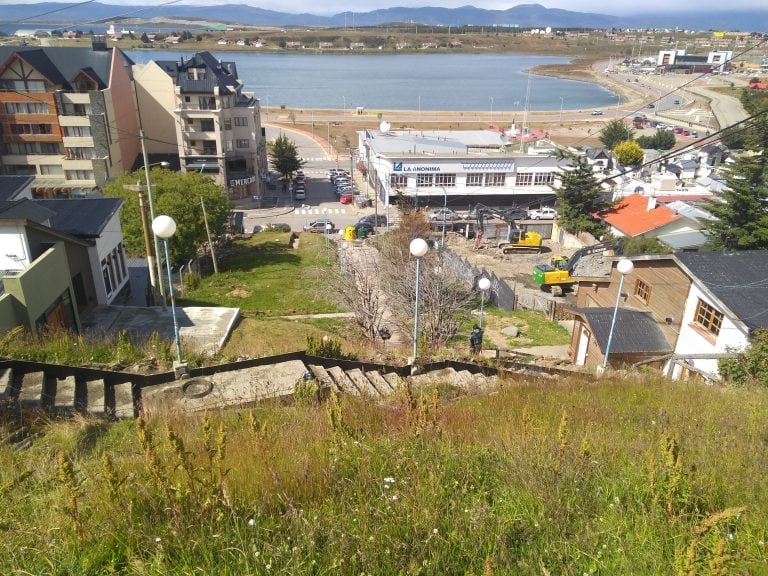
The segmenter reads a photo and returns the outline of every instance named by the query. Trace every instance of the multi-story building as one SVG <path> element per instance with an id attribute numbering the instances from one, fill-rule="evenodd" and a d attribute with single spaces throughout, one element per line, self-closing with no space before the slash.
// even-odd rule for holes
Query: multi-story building
<path id="1" fill-rule="evenodd" d="M 60 198 L 81 197 L 96 193 L 108 178 L 121 174 L 134 163 L 139 151 L 138 127 L 135 100 L 131 79 L 131 60 L 118 48 L 108 48 L 103 40 L 96 38 L 91 48 L 1 46 L 0 51 L 0 129 L 2 133 L 2 149 L 0 159 L 3 175 L 33 175 L 32 193 L 35 198 Z"/>
<path id="2" fill-rule="evenodd" d="M 180 168 L 186 172 L 198 172 L 209 175 L 226 188 L 231 199 L 261 195 L 268 172 L 265 134 L 261 125 L 259 101 L 252 94 L 243 92 L 243 83 L 238 77 L 235 63 L 218 60 L 208 52 L 202 52 L 188 59 L 182 58 L 178 61 L 156 61 L 133 67 L 142 124 L 147 137 L 146 143 L 150 152 L 169 152 L 175 145 L 180 161 Z"/>

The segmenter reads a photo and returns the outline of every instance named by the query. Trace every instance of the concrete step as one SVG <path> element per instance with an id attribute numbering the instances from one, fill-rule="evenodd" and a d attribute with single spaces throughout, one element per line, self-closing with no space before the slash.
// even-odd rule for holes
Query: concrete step
<path id="1" fill-rule="evenodd" d="M 86 382 L 86 409 L 89 414 L 96 417 L 103 417 L 107 416 L 105 390 L 105 384 L 104 380 L 95 380 Z"/>
<path id="2" fill-rule="evenodd" d="M 56 386 L 55 395 L 53 403 L 53 410 L 58 413 L 74 412 L 76 408 L 75 404 L 76 390 L 75 376 L 69 376 L 63 379 L 56 380 Z"/>
<path id="3" fill-rule="evenodd" d="M 475 387 L 475 381 L 472 373 L 467 370 L 462 370 L 455 373 L 453 383 L 457 386 L 461 388 L 466 390 L 471 389 Z"/>
<path id="4" fill-rule="evenodd" d="M 344 393 L 357 395 L 359 392 L 357 388 L 341 368 L 337 366 L 334 366 L 326 369 L 327 373 L 333 378 L 339 390 Z"/>
<path id="5" fill-rule="evenodd" d="M 375 370 L 373 371 L 366 372 L 366 376 L 371 383 L 379 392 L 383 396 L 385 396 L 393 393 L 395 389 L 392 386 L 378 371 Z"/>
<path id="6" fill-rule="evenodd" d="M 45 376 L 43 372 L 33 372 L 31 373 L 23 374 L 20 379 L 18 401 L 20 406 L 28 408 L 43 408 L 43 396 L 45 385 Z"/>
<path id="7" fill-rule="evenodd" d="M 12 378 L 13 374 L 11 368 L 7 368 L 0 371 L 0 403 L 11 399 L 13 390 L 12 383 Z"/>
<path id="8" fill-rule="evenodd" d="M 308 367 L 318 382 L 319 387 L 322 389 L 331 389 L 337 391 L 339 391 L 332 377 L 329 375 L 324 367 L 317 365 L 309 365 Z"/>
<path id="9" fill-rule="evenodd" d="M 132 418 L 135 416 L 134 409 L 134 405 L 132 389 L 132 382 L 124 382 L 113 386 L 114 392 L 114 402 L 113 413 L 116 418 Z"/>
<path id="10" fill-rule="evenodd" d="M 360 394 L 374 398 L 380 398 L 381 394 L 360 369 L 351 369 L 346 371 L 347 375 L 356 387 Z"/>
<path id="11" fill-rule="evenodd" d="M 401 385 L 401 377 L 396 373 L 386 373 L 381 376 L 389 385 L 393 391 L 399 390 L 398 389 Z"/>

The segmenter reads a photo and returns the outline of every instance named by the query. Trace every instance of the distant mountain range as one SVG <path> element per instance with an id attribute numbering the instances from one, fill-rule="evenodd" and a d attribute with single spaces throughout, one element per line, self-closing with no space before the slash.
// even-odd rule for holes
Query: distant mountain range
<path id="1" fill-rule="evenodd" d="M 18 27 L 34 27 L 33 22 L 91 25 L 100 20 L 118 22 L 121 16 L 128 18 L 159 18 L 212 21 L 233 24 L 274 26 L 357 27 L 409 22 L 427 25 L 456 26 L 502 26 L 572 28 L 673 28 L 703 30 L 735 30 L 749 32 L 768 32 L 768 6 L 763 10 L 713 12 L 705 10 L 669 13 L 640 13 L 634 16 L 624 17 L 547 8 L 538 4 L 521 4 L 506 10 L 489 10 L 466 6 L 454 9 L 433 7 L 414 8 L 396 7 L 364 12 L 345 12 L 329 16 L 320 16 L 306 13 L 294 14 L 267 10 L 244 4 L 232 4 L 205 6 L 190 5 L 144 6 L 123 6 L 98 3 L 85 4 L 48 2 L 35 4 L 6 4 L 3 10 L 3 15 L 13 15 L 11 22 L 32 19 L 22 23 Z M 48 16 L 35 17 L 50 12 Z"/>

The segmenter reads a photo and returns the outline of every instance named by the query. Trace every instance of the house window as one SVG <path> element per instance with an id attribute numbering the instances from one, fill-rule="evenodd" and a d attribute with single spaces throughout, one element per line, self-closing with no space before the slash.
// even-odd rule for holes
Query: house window
<path id="1" fill-rule="evenodd" d="M 455 187 L 456 183 L 456 174 L 435 174 L 435 185 L 447 187 Z"/>
<path id="2" fill-rule="evenodd" d="M 240 139 L 236 140 L 236 147 L 239 148 L 248 148 L 249 146 L 249 140 L 245 139 Z"/>
<path id="3" fill-rule="evenodd" d="M 40 175 L 63 175 L 63 167 L 60 165 L 40 165 Z"/>
<path id="4" fill-rule="evenodd" d="M 517 186 L 531 186 L 533 183 L 533 174 L 528 172 L 518 172 L 516 176 L 516 182 L 515 182 Z"/>
<path id="5" fill-rule="evenodd" d="M 214 124 L 214 120 L 212 119 L 201 119 L 200 123 L 201 125 L 201 131 L 214 131 L 215 129 Z"/>
<path id="6" fill-rule="evenodd" d="M 227 118 L 223 119 L 223 129 L 226 130 L 231 130 L 232 128 L 232 122 L 231 118 Z"/>
<path id="7" fill-rule="evenodd" d="M 466 186 L 482 186 L 483 173 L 469 173 L 466 177 Z"/>
<path id="8" fill-rule="evenodd" d="M 432 174 L 428 174 L 418 173 L 417 176 L 417 181 L 416 183 L 417 187 L 432 187 L 433 183 L 434 175 Z"/>
<path id="9" fill-rule="evenodd" d="M 18 135 L 47 135 L 52 134 L 52 129 L 50 124 L 10 124 L 10 130 L 11 134 Z"/>
<path id="10" fill-rule="evenodd" d="M 390 184 L 392 188 L 403 188 L 407 187 L 407 176 L 403 174 L 391 174 L 390 179 Z"/>
<path id="11" fill-rule="evenodd" d="M 102 259 L 101 264 L 103 276 L 104 283 L 107 295 L 111 294 L 113 290 L 109 272 L 109 267 L 106 259 Z"/>
<path id="12" fill-rule="evenodd" d="M 55 155 L 60 154 L 60 149 L 58 143 L 41 143 L 41 153 L 45 155 Z"/>
<path id="13" fill-rule="evenodd" d="M 244 127 L 248 126 L 248 121 L 247 117 L 234 117 L 234 125 L 240 127 Z"/>
<path id="14" fill-rule="evenodd" d="M 646 305 L 649 304 L 651 289 L 647 283 L 642 280 L 638 278 L 635 283 L 634 292 L 634 296 L 635 296 Z"/>
<path id="15" fill-rule="evenodd" d="M 721 328 L 724 315 L 713 307 L 700 299 L 698 302 L 694 319 L 694 323 L 716 336 L 719 334 Z"/>
<path id="16" fill-rule="evenodd" d="M 187 118 L 187 122 L 188 126 L 193 126 L 194 124 L 194 119 L 192 118 Z"/>
<path id="17" fill-rule="evenodd" d="M 554 183 L 554 172 L 547 172 L 545 173 L 536 173 L 534 176 L 534 185 L 549 185 Z"/>
<path id="18" fill-rule="evenodd" d="M 68 180 L 94 180 L 94 175 L 92 170 L 65 170 L 65 178 Z"/>
<path id="19" fill-rule="evenodd" d="M 91 137 L 91 131 L 90 126 L 64 126 L 64 136 L 71 137 Z"/>
<path id="20" fill-rule="evenodd" d="M 91 147 L 73 147 L 66 149 L 67 153 L 67 158 L 73 160 L 86 160 L 94 158 L 94 153 L 95 149 Z"/>
<path id="21" fill-rule="evenodd" d="M 10 103 L 5 103 L 5 109 L 7 114 L 49 114 L 49 108 L 47 103 L 21 102 L 12 102 Z"/>
<path id="22" fill-rule="evenodd" d="M 502 187 L 505 185 L 505 181 L 506 173 L 487 173 L 485 179 L 485 185 L 491 187 Z"/>

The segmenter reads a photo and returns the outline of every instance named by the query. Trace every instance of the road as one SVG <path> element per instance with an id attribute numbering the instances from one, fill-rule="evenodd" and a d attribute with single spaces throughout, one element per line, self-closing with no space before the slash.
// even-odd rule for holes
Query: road
<path id="1" fill-rule="evenodd" d="M 278 190 L 278 208 L 266 210 L 257 209 L 255 202 L 248 200 L 236 202 L 235 208 L 245 212 L 244 227 L 246 231 L 252 231 L 255 225 L 264 225 L 268 223 L 288 223 L 293 231 L 300 231 L 304 225 L 327 216 L 338 229 L 355 223 L 364 215 L 374 213 L 372 208 L 358 208 L 353 205 L 343 205 L 338 201 L 328 177 L 328 170 L 333 167 L 340 167 L 350 170 L 349 157 L 341 157 L 331 156 L 326 148 L 307 132 L 266 124 L 266 140 L 272 140 L 282 133 L 295 143 L 300 157 L 306 161 L 303 168 L 307 182 L 307 192 L 306 199 L 302 201 L 293 201 L 290 191 Z M 357 182 L 361 192 L 365 193 L 365 186 L 360 175 L 356 173 Z"/>

